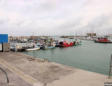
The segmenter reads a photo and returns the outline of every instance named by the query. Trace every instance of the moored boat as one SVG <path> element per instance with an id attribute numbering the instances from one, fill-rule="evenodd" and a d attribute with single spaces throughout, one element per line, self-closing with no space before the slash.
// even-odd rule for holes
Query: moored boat
<path id="1" fill-rule="evenodd" d="M 27 51 L 35 51 L 40 49 L 41 48 L 37 46 L 33 48 L 29 48 L 25 50 Z"/>
<path id="2" fill-rule="evenodd" d="M 56 47 L 71 47 L 75 45 L 75 42 L 70 42 L 63 41 L 59 42 L 57 45 L 56 43 Z"/>
<path id="3" fill-rule="evenodd" d="M 56 47 L 54 46 L 49 46 L 46 48 L 50 49 L 54 49 Z"/>
<path id="4" fill-rule="evenodd" d="M 82 44 L 82 42 L 80 41 L 75 41 L 74 44 L 75 42 L 74 46 L 77 46 Z"/>
<path id="5" fill-rule="evenodd" d="M 107 37 L 102 37 L 98 38 L 93 42 L 98 43 L 112 43 L 111 39 L 110 41 Z"/>

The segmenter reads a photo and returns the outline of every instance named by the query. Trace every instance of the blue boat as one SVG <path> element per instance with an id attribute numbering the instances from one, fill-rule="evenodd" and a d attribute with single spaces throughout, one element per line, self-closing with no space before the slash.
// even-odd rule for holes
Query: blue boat
<path id="1" fill-rule="evenodd" d="M 49 46 L 46 48 L 50 49 L 54 49 L 56 47 L 54 46 Z"/>

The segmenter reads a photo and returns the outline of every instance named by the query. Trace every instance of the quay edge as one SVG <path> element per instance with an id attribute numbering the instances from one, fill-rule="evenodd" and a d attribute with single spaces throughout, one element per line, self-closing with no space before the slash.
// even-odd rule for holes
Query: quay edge
<path id="1" fill-rule="evenodd" d="M 36 59 L 30 56 L 26 55 L 22 53 L 15 52 L 3 52 L 5 53 L 0 53 L 0 65 L 4 66 L 6 68 L 13 73 L 13 74 L 15 77 L 15 74 L 24 82 L 30 83 L 31 85 L 32 86 L 45 86 L 43 85 L 47 84 L 47 86 L 75 86 L 73 85 L 82 86 L 104 86 L 104 83 L 107 82 L 112 82 L 112 79 L 108 79 L 108 76 L 100 74 L 87 71 L 63 65 L 57 63 L 51 62 L 44 60 L 37 58 L 39 59 Z M 29 76 L 34 79 L 37 83 L 31 83 L 20 75 L 22 72 L 23 74 L 23 76 Z M 16 83 L 16 78 L 15 81 L 10 82 L 15 84 L 15 86 L 19 86 L 20 83 Z M 11 79 L 13 76 L 12 76 L 8 78 Z M 16 68 L 18 71 L 15 71 Z M 17 72 L 19 71 L 19 73 Z"/>

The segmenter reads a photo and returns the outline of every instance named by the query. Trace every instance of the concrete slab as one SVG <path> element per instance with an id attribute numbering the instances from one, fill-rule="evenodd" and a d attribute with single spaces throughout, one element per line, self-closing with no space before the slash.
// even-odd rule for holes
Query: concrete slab
<path id="1" fill-rule="evenodd" d="M 51 62 L 46 61 L 48 60 L 38 59 L 38 58 L 36 59 L 32 57 L 21 53 L 16 53 L 11 52 L 7 53 L 0 53 L 0 63 L 6 67 L 11 71 L 13 72 L 22 79 L 28 83 L 33 85 L 36 86 L 76 86 L 104 86 L 104 83 L 107 82 L 112 82 L 112 80 L 107 78 L 107 76 L 105 75 L 100 74 L 86 71 L 84 70 L 74 68 L 66 66 L 57 63 Z M 20 86 L 24 86 L 26 85 L 22 85 Z"/>
<path id="2" fill-rule="evenodd" d="M 9 80 L 9 85 L 7 82 L 5 74 L 0 70 L 0 86 L 32 86 L 34 85 L 30 85 L 30 84 L 26 82 L 17 75 L 9 70 L 9 69 L 6 68 L 0 64 L 0 67 L 4 69 L 7 73 Z"/>

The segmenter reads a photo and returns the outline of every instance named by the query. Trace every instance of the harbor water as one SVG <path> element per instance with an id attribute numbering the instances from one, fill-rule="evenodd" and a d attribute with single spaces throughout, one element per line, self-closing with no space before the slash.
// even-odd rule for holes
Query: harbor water
<path id="1" fill-rule="evenodd" d="M 99 73 L 103 74 L 108 75 L 109 69 L 110 57 L 112 53 L 112 44 L 107 44 L 95 43 L 92 41 L 85 41 L 83 40 L 81 45 L 76 46 L 67 48 L 57 48 L 45 50 L 32 51 L 28 52 L 23 52 L 26 54 L 39 58 L 48 59 L 50 61 L 56 62 L 62 64 L 70 66 L 77 68 L 78 68 L 90 71 Z"/>

